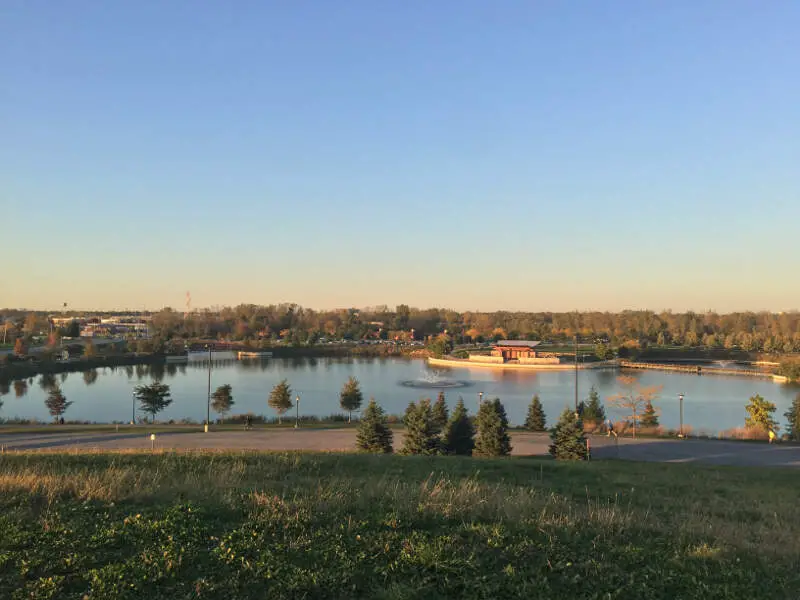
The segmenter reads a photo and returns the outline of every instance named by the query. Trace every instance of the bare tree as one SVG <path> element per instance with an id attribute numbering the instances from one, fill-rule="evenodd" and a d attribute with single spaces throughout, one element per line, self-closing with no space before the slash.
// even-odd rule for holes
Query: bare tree
<path id="1" fill-rule="evenodd" d="M 647 406 L 652 404 L 652 401 L 658 398 L 663 386 L 641 386 L 635 377 L 622 375 L 617 378 L 619 385 L 623 388 L 622 392 L 608 398 L 608 403 L 614 407 L 629 411 L 629 414 L 624 416 L 632 423 L 633 431 L 633 437 L 636 437 L 637 422 L 641 417 Z"/>

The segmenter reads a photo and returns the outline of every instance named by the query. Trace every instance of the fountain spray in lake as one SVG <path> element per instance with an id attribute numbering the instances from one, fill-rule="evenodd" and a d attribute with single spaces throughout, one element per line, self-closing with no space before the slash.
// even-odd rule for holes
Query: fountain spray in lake
<path id="1" fill-rule="evenodd" d="M 400 381 L 400 385 L 407 387 L 429 389 L 434 389 L 455 388 L 466 387 L 471 384 L 467 381 L 450 379 L 443 377 L 439 371 L 427 371 L 422 374 L 420 378 L 413 380 Z"/>

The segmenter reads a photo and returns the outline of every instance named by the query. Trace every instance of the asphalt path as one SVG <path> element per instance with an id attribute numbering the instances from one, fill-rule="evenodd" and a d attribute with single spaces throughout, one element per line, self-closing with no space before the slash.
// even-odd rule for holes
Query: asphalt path
<path id="1" fill-rule="evenodd" d="M 262 450 L 353 451 L 355 443 L 355 429 L 256 429 L 248 431 L 184 432 L 157 433 L 154 443 L 146 426 L 141 426 L 140 432 L 96 433 L 85 432 L 66 434 L 51 433 L 37 434 L 0 434 L 0 445 L 9 451 L 99 450 L 149 449 L 153 444 L 160 449 L 193 450 Z M 794 445 L 712 440 L 638 439 L 591 436 L 590 441 L 593 459 L 617 459 L 675 463 L 696 463 L 768 467 L 779 466 L 800 468 L 800 446 Z M 513 454 L 524 456 L 546 455 L 550 441 L 546 434 L 511 432 Z M 403 433 L 396 430 L 394 444 L 397 449 L 402 445 Z"/>

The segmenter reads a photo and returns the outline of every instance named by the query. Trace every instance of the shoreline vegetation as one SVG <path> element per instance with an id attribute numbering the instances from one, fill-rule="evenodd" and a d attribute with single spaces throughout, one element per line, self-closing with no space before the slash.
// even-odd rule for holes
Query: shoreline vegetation
<path id="1" fill-rule="evenodd" d="M 153 598 L 180 597 L 229 598 L 384 598 L 678 597 L 685 598 L 788 598 L 800 585 L 796 564 L 800 526 L 795 516 L 800 474 L 793 470 L 609 461 L 560 461 L 526 458 L 479 459 L 453 456 L 414 456 L 278 452 L 153 452 L 113 453 L 25 453 L 0 455 L 0 556 L 0 597 L 79 597 L 89 591 L 98 597 Z"/>

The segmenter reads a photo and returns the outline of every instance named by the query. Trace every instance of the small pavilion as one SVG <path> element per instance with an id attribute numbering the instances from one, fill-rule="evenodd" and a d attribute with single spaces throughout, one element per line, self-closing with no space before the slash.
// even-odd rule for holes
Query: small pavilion
<path id="1" fill-rule="evenodd" d="M 530 359 L 537 358 L 537 353 L 535 348 L 542 342 L 538 341 L 515 340 L 502 340 L 495 343 L 491 352 L 491 356 L 502 357 L 504 362 L 511 360 L 517 360 L 521 358 L 526 359 Z"/>

